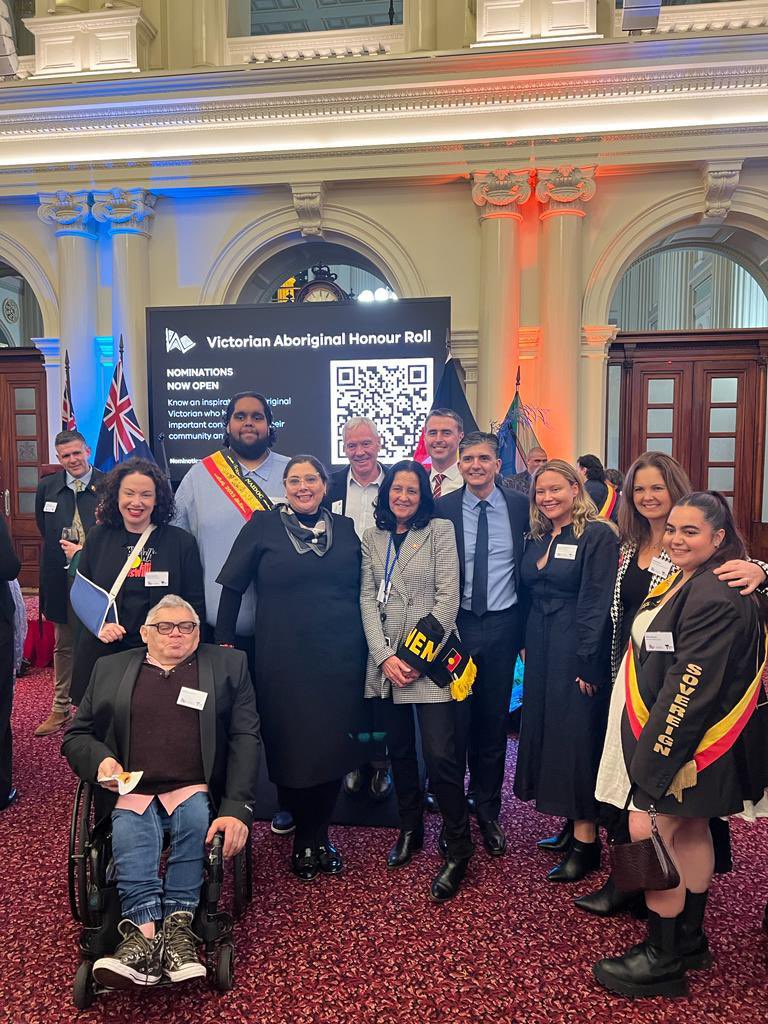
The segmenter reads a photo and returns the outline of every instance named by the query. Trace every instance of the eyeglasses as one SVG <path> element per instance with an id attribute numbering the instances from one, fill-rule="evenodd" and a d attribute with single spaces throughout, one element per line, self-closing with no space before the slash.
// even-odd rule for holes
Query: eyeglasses
<path id="1" fill-rule="evenodd" d="M 197 627 L 197 623 L 190 621 L 174 622 L 163 621 L 154 623 L 146 623 L 145 625 L 156 629 L 160 635 L 171 635 L 177 628 L 180 634 L 189 635 L 193 633 Z"/>

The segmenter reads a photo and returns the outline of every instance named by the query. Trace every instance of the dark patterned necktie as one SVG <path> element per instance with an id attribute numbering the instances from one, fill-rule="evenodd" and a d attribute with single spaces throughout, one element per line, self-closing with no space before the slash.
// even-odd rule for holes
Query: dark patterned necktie
<path id="1" fill-rule="evenodd" d="M 446 480 L 446 474 L 441 473 L 437 473 L 434 478 L 433 485 L 433 498 L 437 498 L 441 497 L 442 491 L 442 483 L 445 478 Z"/>
<path id="2" fill-rule="evenodd" d="M 479 513 L 473 567 L 473 578 L 471 602 L 471 610 L 474 615 L 481 616 L 485 614 L 487 610 L 488 572 L 488 531 L 487 508 L 489 503 L 482 499 L 478 505 Z"/>

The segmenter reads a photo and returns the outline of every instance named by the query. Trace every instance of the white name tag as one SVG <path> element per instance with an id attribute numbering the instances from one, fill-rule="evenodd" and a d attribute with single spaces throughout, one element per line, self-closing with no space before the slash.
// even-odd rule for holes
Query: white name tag
<path id="1" fill-rule="evenodd" d="M 560 559 L 575 560 L 578 548 L 578 546 L 574 544 L 558 544 L 555 550 L 554 557 Z"/>
<path id="2" fill-rule="evenodd" d="M 379 604 L 386 604 L 388 600 L 391 587 L 391 581 L 389 586 L 385 586 L 384 580 L 382 580 L 379 587 L 377 595 L 377 600 Z"/>
<path id="3" fill-rule="evenodd" d="M 55 501 L 45 501 L 43 512 L 48 513 L 55 512 L 57 508 L 58 503 Z"/>
<path id="4" fill-rule="evenodd" d="M 150 571 L 145 576 L 145 587 L 168 587 L 169 583 L 169 571 Z"/>
<path id="5" fill-rule="evenodd" d="M 646 650 L 650 652 L 675 652 L 674 639 L 671 632 L 658 632 L 650 631 L 645 634 L 645 642 Z"/>
<path id="6" fill-rule="evenodd" d="M 339 515 L 343 514 L 343 500 L 337 500 L 332 503 L 332 512 Z"/>
<path id="7" fill-rule="evenodd" d="M 177 704 L 182 706 L 200 710 L 204 709 L 208 694 L 204 691 L 182 686 L 179 693 Z"/>
<path id="8" fill-rule="evenodd" d="M 657 556 L 650 561 L 649 570 L 652 575 L 656 575 L 665 580 L 671 571 L 671 563 L 667 560 Z"/>

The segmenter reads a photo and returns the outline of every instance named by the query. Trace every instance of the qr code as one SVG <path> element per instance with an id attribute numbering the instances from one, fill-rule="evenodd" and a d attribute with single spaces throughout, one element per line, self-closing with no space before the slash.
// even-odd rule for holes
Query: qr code
<path id="1" fill-rule="evenodd" d="M 376 425 L 382 442 L 379 458 L 382 463 L 390 464 L 413 456 L 425 419 L 433 401 L 433 358 L 394 359 L 334 360 L 330 361 L 331 423 L 331 440 L 332 462 L 335 466 L 347 464 L 343 450 L 342 429 L 348 419 L 359 416 L 369 417 Z"/>

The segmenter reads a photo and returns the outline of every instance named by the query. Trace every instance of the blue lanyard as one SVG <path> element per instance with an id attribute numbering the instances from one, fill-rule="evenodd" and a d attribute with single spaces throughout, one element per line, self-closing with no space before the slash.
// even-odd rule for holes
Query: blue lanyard
<path id="1" fill-rule="evenodd" d="M 399 555 L 399 548 L 396 549 L 394 558 L 390 569 L 390 557 L 394 544 L 391 534 L 388 543 L 385 567 L 384 581 L 385 591 L 388 591 L 393 573 L 395 569 Z"/>

